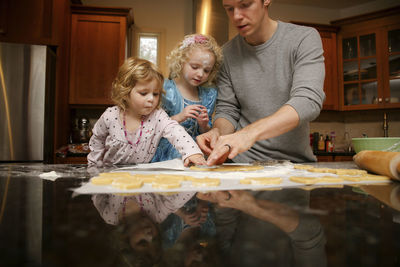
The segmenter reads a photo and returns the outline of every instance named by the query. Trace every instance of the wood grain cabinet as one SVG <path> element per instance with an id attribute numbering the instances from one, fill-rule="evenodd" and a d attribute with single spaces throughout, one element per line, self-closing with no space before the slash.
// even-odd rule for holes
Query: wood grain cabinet
<path id="1" fill-rule="evenodd" d="M 338 110 L 339 104 L 338 97 L 339 97 L 337 73 L 337 33 L 339 28 L 335 26 L 320 24 L 316 24 L 301 22 L 293 22 L 293 23 L 306 26 L 312 27 L 316 29 L 320 34 L 323 47 L 324 51 L 325 67 L 325 72 L 324 91 L 326 96 L 325 100 L 323 104 L 323 110 Z"/>
<path id="2" fill-rule="evenodd" d="M 337 43 L 338 49 L 339 97 L 339 106 L 340 110 L 358 110 L 390 108 L 400 108 L 400 6 L 394 8 L 351 18 L 334 21 L 332 23 L 341 28 Z"/>
<path id="3" fill-rule="evenodd" d="M 133 23 L 132 17 L 129 8 L 90 7 L 92 6 L 71 5 L 71 13 L 70 65 L 69 82 L 69 104 L 76 105 L 111 105 L 110 92 L 112 82 L 117 72 L 119 67 L 125 59 L 127 54 L 127 35 L 129 26 Z"/>
<path id="4" fill-rule="evenodd" d="M 63 41 L 64 35 L 63 29 L 68 20 L 69 0 L 60 0 L 56 1 L 50 0 L 0 0 L 0 41 L 44 45 L 58 45 Z"/>

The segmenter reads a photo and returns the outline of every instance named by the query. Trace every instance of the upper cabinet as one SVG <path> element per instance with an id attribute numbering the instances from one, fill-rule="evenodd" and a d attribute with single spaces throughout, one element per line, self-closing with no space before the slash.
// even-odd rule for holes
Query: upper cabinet
<path id="1" fill-rule="evenodd" d="M 336 21 L 332 23 L 341 27 L 338 37 L 338 51 L 339 93 L 339 108 L 342 110 L 357 110 L 391 108 L 400 108 L 400 16 L 398 15 L 400 11 L 400 7 L 383 11 Z"/>
<path id="2" fill-rule="evenodd" d="M 92 7 L 88 6 L 74 5 L 71 8 L 72 13 L 71 24 L 70 57 L 69 90 L 69 104 L 84 105 L 108 105 L 112 104 L 110 99 L 111 85 L 120 65 L 121 65 L 127 56 L 128 28 L 133 22 L 129 8 Z"/>
<path id="3" fill-rule="evenodd" d="M 59 45 L 63 40 L 63 29 L 69 18 L 68 14 L 70 2 L 69 0 L 61 0 L 57 1 L 49 0 L 0 0 L 0 41 L 44 45 Z"/>
<path id="4" fill-rule="evenodd" d="M 337 60 L 337 33 L 339 28 L 335 26 L 326 25 L 320 24 L 315 24 L 300 22 L 293 22 L 293 23 L 311 27 L 315 28 L 320 34 L 324 52 L 325 68 L 325 72 L 324 91 L 326 96 L 325 100 L 323 104 L 323 110 L 337 110 L 339 106 L 338 97 Z"/>

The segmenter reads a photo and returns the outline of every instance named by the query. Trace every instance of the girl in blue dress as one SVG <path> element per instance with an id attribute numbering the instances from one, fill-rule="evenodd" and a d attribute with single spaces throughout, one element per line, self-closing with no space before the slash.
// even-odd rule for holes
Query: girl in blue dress
<path id="1" fill-rule="evenodd" d="M 217 94 L 217 89 L 214 85 L 217 73 L 222 62 L 222 56 L 221 49 L 213 37 L 207 35 L 197 34 L 192 34 L 185 37 L 170 54 L 167 58 L 169 65 L 169 78 L 164 81 L 164 88 L 166 92 L 162 98 L 162 106 L 169 116 L 180 123 L 194 140 L 200 134 L 208 131 L 211 127 L 211 117 L 214 111 Z M 162 138 L 151 162 L 156 162 L 163 161 L 181 157 L 180 153 L 169 143 L 167 139 Z"/>

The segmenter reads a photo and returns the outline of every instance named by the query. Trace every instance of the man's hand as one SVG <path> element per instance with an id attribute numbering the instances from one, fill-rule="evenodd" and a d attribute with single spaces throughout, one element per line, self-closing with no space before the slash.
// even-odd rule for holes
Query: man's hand
<path id="1" fill-rule="evenodd" d="M 209 155 L 212 151 L 214 147 L 215 144 L 220 136 L 219 131 L 217 128 L 214 128 L 209 131 L 196 137 L 196 139 L 197 143 L 202 151 L 207 155 Z"/>
<path id="2" fill-rule="evenodd" d="M 255 137 L 254 137 L 244 129 L 229 135 L 220 136 L 215 144 L 211 154 L 209 156 L 207 161 L 207 165 L 212 165 L 219 164 L 225 161 L 227 158 L 232 159 L 240 153 L 246 151 L 252 147 L 256 141 Z"/>

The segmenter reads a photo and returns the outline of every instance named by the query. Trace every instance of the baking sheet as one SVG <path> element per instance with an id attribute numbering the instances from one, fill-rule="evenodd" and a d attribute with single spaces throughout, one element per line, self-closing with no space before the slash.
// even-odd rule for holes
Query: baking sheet
<path id="1" fill-rule="evenodd" d="M 173 170 L 169 170 L 162 163 L 160 169 L 156 170 L 153 165 L 146 169 L 146 165 L 139 168 L 123 168 L 117 169 L 111 172 L 128 172 L 132 174 L 149 174 L 151 175 L 162 174 L 183 175 L 198 178 L 210 177 L 208 178 L 218 178 L 222 181 L 219 186 L 204 186 L 200 187 L 192 185 L 191 181 L 183 181 L 180 188 L 166 189 L 153 188 L 151 184 L 145 183 L 141 188 L 135 189 L 128 189 L 126 190 L 113 187 L 110 185 L 94 185 L 89 182 L 82 185 L 81 187 L 74 189 L 75 193 L 80 194 L 115 193 L 147 193 L 152 192 L 156 193 L 198 191 L 202 192 L 224 190 L 261 190 L 282 188 L 305 187 L 311 188 L 316 187 L 323 187 L 364 184 L 386 184 L 391 182 L 381 181 L 370 181 L 354 182 L 350 181 L 336 182 L 322 182 L 311 185 L 307 185 L 290 181 L 289 177 L 294 176 L 310 177 L 331 176 L 336 177 L 339 175 L 328 173 L 318 173 L 310 172 L 305 170 L 295 169 L 293 163 L 285 162 L 286 163 L 263 166 L 263 170 L 251 171 L 223 172 L 209 171 L 196 171 L 184 167 L 181 171 Z M 248 177 L 282 177 L 282 183 L 270 185 L 262 185 L 240 184 L 240 180 Z M 240 165 L 238 164 L 223 164 L 226 165 Z"/>

